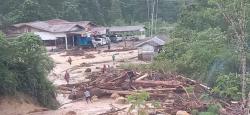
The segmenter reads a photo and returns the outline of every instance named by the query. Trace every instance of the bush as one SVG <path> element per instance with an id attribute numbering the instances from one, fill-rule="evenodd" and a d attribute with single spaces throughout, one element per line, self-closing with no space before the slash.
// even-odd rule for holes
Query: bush
<path id="1" fill-rule="evenodd" d="M 240 77 L 236 74 L 231 73 L 227 75 L 219 75 L 216 81 L 215 85 L 212 90 L 213 93 L 221 98 L 226 98 L 230 100 L 233 99 L 233 100 L 237 100 L 241 99 L 241 92 Z"/>
<path id="2" fill-rule="evenodd" d="M 11 95 L 16 93 L 14 92 L 22 92 L 28 94 L 37 99 L 40 104 L 46 107 L 55 109 L 59 103 L 55 100 L 55 90 L 52 84 L 47 79 L 48 74 L 52 70 L 54 65 L 52 60 L 47 54 L 45 49 L 42 45 L 42 42 L 39 37 L 33 34 L 25 34 L 12 42 L 6 41 L 4 37 L 0 35 L 0 54 L 1 52 L 0 61 L 0 95 Z"/>
<path id="3" fill-rule="evenodd" d="M 150 97 L 149 93 L 144 91 L 141 91 L 134 94 L 130 95 L 129 95 L 127 99 L 128 99 L 128 100 L 131 105 L 129 108 L 128 113 L 130 113 L 134 110 L 137 110 L 137 115 L 148 115 L 149 113 L 150 106 L 149 108 L 148 104 L 149 104 L 153 106 L 154 108 L 153 107 L 154 112 L 156 112 L 156 108 L 159 108 L 161 105 L 161 103 L 157 101 L 153 100 L 150 102 L 148 101 Z"/>

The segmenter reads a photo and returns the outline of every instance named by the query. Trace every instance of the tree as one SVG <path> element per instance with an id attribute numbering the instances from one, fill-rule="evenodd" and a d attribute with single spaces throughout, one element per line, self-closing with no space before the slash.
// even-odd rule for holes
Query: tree
<path id="1" fill-rule="evenodd" d="M 12 42 L 6 41 L 4 36 L 0 33 L 0 54 L 1 52 L 0 61 L 0 68 L 1 66 L 0 75 L 0 95 L 13 95 L 17 92 L 22 92 L 31 96 L 35 98 L 41 105 L 46 107 L 55 109 L 59 104 L 56 100 L 55 95 L 55 89 L 52 84 L 47 78 L 48 74 L 52 70 L 53 66 L 53 62 L 46 53 L 46 49 L 42 46 L 42 42 L 39 37 L 33 34 L 27 34 L 23 35 L 16 40 Z"/>
<path id="2" fill-rule="evenodd" d="M 62 14 L 61 12 L 62 16 L 60 16 L 64 19 L 71 21 L 75 21 L 80 20 L 82 19 L 82 15 L 81 17 L 79 9 L 79 4 L 77 0 L 67 0 L 63 2 L 62 7 L 62 12 L 61 10 Z"/>
<path id="3" fill-rule="evenodd" d="M 20 16 L 22 22 L 29 22 L 39 20 L 41 17 L 40 11 L 39 10 L 40 6 L 38 2 L 34 0 L 25 0 L 23 4 L 21 6 L 21 11 L 22 13 L 21 18 Z"/>
<path id="4" fill-rule="evenodd" d="M 111 5 L 109 12 L 110 18 L 111 21 L 122 20 L 123 16 L 122 18 L 122 14 L 120 2 L 119 0 L 112 0 Z"/>
<path id="5" fill-rule="evenodd" d="M 230 26 L 230 30 L 231 29 L 233 34 L 232 35 L 231 37 L 235 39 L 237 45 L 236 48 L 240 57 L 240 61 L 241 69 L 240 67 L 242 78 L 241 77 L 242 90 L 242 98 L 245 109 L 247 106 L 246 93 L 246 68 L 247 52 L 248 48 L 247 39 L 247 31 L 246 33 L 247 27 L 247 19 L 248 15 L 247 14 L 247 10 L 249 3 L 249 1 L 245 0 L 213 0 L 212 3 L 215 3 L 220 10 L 221 13 L 223 14 L 224 18 Z M 247 115 L 249 112 L 249 110 L 245 110 L 248 111 L 244 113 Z"/>

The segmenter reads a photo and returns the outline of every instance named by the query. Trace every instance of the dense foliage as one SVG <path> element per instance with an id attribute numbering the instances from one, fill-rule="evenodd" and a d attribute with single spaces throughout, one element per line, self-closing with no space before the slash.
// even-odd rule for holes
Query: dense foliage
<path id="1" fill-rule="evenodd" d="M 48 73 L 52 70 L 53 66 L 53 62 L 48 56 L 45 49 L 42 45 L 42 43 L 38 36 L 31 34 L 26 34 L 13 41 L 6 41 L 5 37 L 1 33 L 0 35 L 0 74 L 0 95 L 15 95 L 16 92 L 23 92 L 30 95 L 36 99 L 42 105 L 51 108 L 56 108 L 58 103 L 55 99 L 55 92 L 54 88 L 51 83 L 47 79 Z"/>
<path id="2" fill-rule="evenodd" d="M 156 59 L 158 62 L 167 60 L 168 64 L 174 67 L 176 72 L 183 74 L 197 80 L 203 81 L 212 87 L 215 87 L 215 92 L 222 97 L 226 97 L 231 99 L 235 99 L 234 95 L 235 96 L 239 97 L 239 93 L 242 86 L 241 81 L 236 75 L 242 73 L 241 63 L 241 59 L 240 55 L 243 53 L 240 50 L 239 45 L 241 41 L 237 38 L 237 33 L 240 33 L 240 26 L 238 25 L 232 26 L 228 21 L 223 13 L 225 13 L 231 16 L 232 20 L 238 21 L 240 7 L 236 2 L 231 2 L 235 0 L 194 0 L 190 3 L 186 4 L 182 7 L 178 23 L 175 29 L 171 35 L 171 40 L 165 47 L 163 51 Z M 248 57 L 249 53 L 246 53 L 246 62 L 250 61 Z M 223 5 L 223 9 L 218 7 L 218 3 L 221 3 Z M 247 26 L 245 33 L 249 33 L 249 27 Z M 235 10 L 232 7 L 239 7 L 239 8 Z M 249 41 L 248 35 L 245 40 Z M 229 79 L 230 81 L 225 82 L 225 79 Z M 248 14 L 246 19 L 250 20 Z M 249 70 L 249 66 L 247 66 L 247 70 Z M 248 46 L 245 50 L 248 51 Z M 247 12 L 250 10 L 246 8 Z M 245 25 L 249 25 L 249 22 Z M 246 3 L 250 1 L 245 1 Z"/>
<path id="3" fill-rule="evenodd" d="M 209 0 L 195 0 L 191 3 L 183 5 L 177 27 L 174 30 L 171 35 L 172 40 L 166 45 L 164 51 L 155 59 L 158 60 L 166 59 L 173 62 L 177 72 L 205 82 L 212 86 L 215 82 L 219 74 L 239 73 L 239 61 L 238 52 L 236 48 L 236 42 L 231 35 L 231 31 L 230 26 L 226 24 L 222 14 L 220 13 L 218 8 L 214 4 L 210 4 Z"/>
<path id="4" fill-rule="evenodd" d="M 60 18 L 65 19 L 70 21 L 85 20 L 90 20 L 102 25 L 111 25 L 111 24 L 115 25 L 128 24 L 141 23 L 150 21 L 153 3 L 153 0 L 17 0 L 2 0 L 0 6 L 0 25 L 2 28 L 11 24 L 16 23 L 32 21 L 41 20 L 46 20 L 56 18 Z M 159 0 L 155 5 L 155 14 L 157 14 L 157 19 L 160 20 L 170 22 L 175 22 L 179 11 L 180 4 L 179 0 Z"/>

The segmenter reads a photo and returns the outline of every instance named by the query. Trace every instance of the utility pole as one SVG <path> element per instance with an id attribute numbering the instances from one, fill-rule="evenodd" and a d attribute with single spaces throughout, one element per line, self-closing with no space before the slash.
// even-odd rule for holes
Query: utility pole
<path id="1" fill-rule="evenodd" d="M 152 37 L 154 25 L 154 14 L 155 10 L 154 12 L 155 8 L 155 0 L 153 0 L 152 6 L 151 19 L 151 29 L 150 36 Z"/>
<path id="2" fill-rule="evenodd" d="M 159 0 L 156 0 L 156 5 L 155 18 L 154 31 L 154 33 L 157 33 L 157 26 L 158 14 L 158 10 Z"/>

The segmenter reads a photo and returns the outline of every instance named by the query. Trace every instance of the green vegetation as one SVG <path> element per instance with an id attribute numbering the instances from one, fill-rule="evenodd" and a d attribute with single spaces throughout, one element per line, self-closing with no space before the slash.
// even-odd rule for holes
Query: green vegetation
<path id="1" fill-rule="evenodd" d="M 210 104 L 208 107 L 207 111 L 205 112 L 198 112 L 197 110 L 193 110 L 192 113 L 192 115 L 219 115 L 219 110 L 221 107 L 221 105 L 219 104 Z"/>
<path id="2" fill-rule="evenodd" d="M 56 18 L 67 19 L 65 20 L 73 21 L 88 20 L 93 21 L 101 25 L 131 25 L 136 24 L 150 22 L 153 3 L 153 0 L 17 0 L 5 0 L 1 1 L 0 8 L 0 28 L 3 28 L 14 23 L 19 23 L 32 21 L 53 19 Z M 180 0 L 158 0 L 158 4 L 155 2 L 155 15 L 157 12 L 157 18 L 159 22 L 168 22 L 172 23 L 176 22 L 179 11 L 181 4 Z"/>
<path id="3" fill-rule="evenodd" d="M 152 102 L 148 102 L 148 101 L 150 97 L 148 92 L 142 91 L 143 92 L 139 92 L 128 96 L 128 100 L 130 104 L 131 103 L 132 104 L 129 109 L 128 113 L 131 113 L 133 110 L 137 110 L 137 114 L 140 115 L 148 115 L 149 109 L 150 108 L 148 104 L 152 104 L 152 106 L 157 107 L 159 107 L 160 104 L 159 103 L 154 101 Z"/>
<path id="4" fill-rule="evenodd" d="M 55 109 L 59 105 L 55 98 L 55 90 L 51 83 L 47 79 L 48 73 L 52 70 L 53 66 L 53 62 L 48 56 L 45 49 L 42 45 L 42 42 L 39 37 L 33 34 L 25 34 L 15 40 L 11 42 L 6 40 L 2 33 L 0 36 L 0 75 L 0 96 L 7 95 L 15 95 L 16 92 L 22 92 L 30 95 L 36 99 L 43 106 Z"/>
<path id="5" fill-rule="evenodd" d="M 239 75 L 230 73 L 229 75 L 221 75 L 217 78 L 215 87 L 213 88 L 212 92 L 219 96 L 220 97 L 226 97 L 227 99 L 240 100 L 241 96 L 240 89 L 241 86 L 239 80 L 240 82 L 240 78 Z"/>
<path id="6" fill-rule="evenodd" d="M 172 72 L 176 72 L 208 84 L 210 87 L 214 87 L 213 92 L 221 98 L 237 100 L 242 96 L 242 100 L 246 100 L 244 95 L 249 92 L 246 84 L 246 70 L 249 70 L 249 66 L 245 63 L 250 61 L 249 59 L 248 46 L 249 40 L 248 33 L 250 33 L 249 23 L 250 19 L 248 13 L 243 13 L 250 10 L 247 6 L 250 2 L 248 1 L 241 0 L 237 2 L 234 0 L 202 0 L 204 1 L 194 0 L 191 4 L 186 4 L 182 7 L 179 20 L 175 29 L 171 34 L 171 43 L 166 44 L 163 51 L 156 59 L 159 63 L 163 62 L 174 68 Z M 236 75 L 244 77 L 241 79 Z M 243 1 L 245 5 L 240 5 Z"/>

